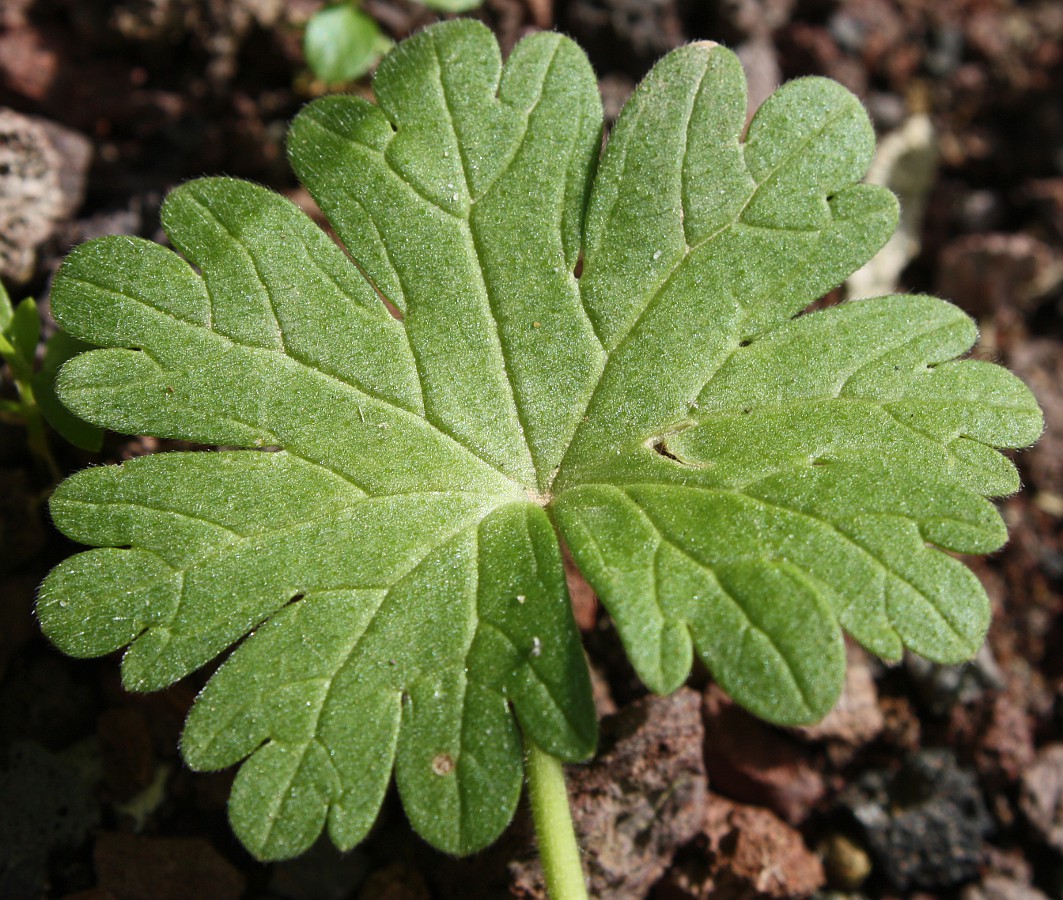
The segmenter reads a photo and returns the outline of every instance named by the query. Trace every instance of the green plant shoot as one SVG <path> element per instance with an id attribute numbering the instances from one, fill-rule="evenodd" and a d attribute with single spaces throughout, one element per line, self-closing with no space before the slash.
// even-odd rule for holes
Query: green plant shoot
<path id="1" fill-rule="evenodd" d="M 953 555 L 995 551 L 1007 537 L 992 499 L 1018 489 L 1017 469 L 997 449 L 1026 447 L 1041 433 L 1041 414 L 1028 388 L 1001 367 L 965 357 L 976 338 L 974 323 L 952 304 L 927 296 L 886 296 L 801 314 L 873 255 L 896 228 L 897 205 L 888 191 L 859 183 L 872 157 L 874 135 L 861 104 L 838 84 L 814 77 L 786 84 L 762 106 L 746 132 L 746 83 L 735 55 L 709 42 L 668 54 L 634 92 L 601 154 L 602 110 L 595 77 L 582 50 L 558 33 L 524 39 L 505 64 L 487 28 L 461 19 L 432 27 L 399 45 L 378 67 L 375 104 L 345 95 L 312 102 L 291 125 L 290 161 L 342 240 L 346 254 L 290 202 L 258 186 L 230 179 L 197 179 L 168 196 L 162 220 L 177 252 L 131 237 L 102 238 L 73 251 L 54 282 L 54 315 L 74 335 L 99 347 L 65 364 L 58 394 L 76 414 L 105 428 L 245 449 L 156 455 L 77 473 L 56 489 L 51 508 L 59 529 L 92 548 L 57 566 L 42 586 L 38 608 L 44 632 L 66 653 L 90 657 L 125 648 L 122 675 L 130 690 L 159 690 L 233 648 L 190 712 L 181 749 L 195 770 L 241 765 L 230 800 L 232 827 L 256 857 L 275 860 L 305 851 L 324 828 L 341 849 L 365 837 L 393 777 L 412 826 L 438 849 L 464 855 L 490 844 L 510 822 L 522 788 L 525 743 L 539 772 L 593 754 L 597 731 L 588 673 L 565 587 L 563 545 L 609 610 L 636 671 L 654 692 L 682 685 L 696 653 L 735 700 L 777 724 L 812 722 L 832 708 L 844 678 L 843 632 L 888 661 L 907 648 L 939 662 L 966 660 L 982 645 L 990 610 L 980 581 Z"/>

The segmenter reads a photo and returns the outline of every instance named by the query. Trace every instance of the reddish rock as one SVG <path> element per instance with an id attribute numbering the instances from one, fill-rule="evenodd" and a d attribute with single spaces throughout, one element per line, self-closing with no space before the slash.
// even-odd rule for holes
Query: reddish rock
<path id="1" fill-rule="evenodd" d="M 1029 715 L 1009 693 L 1000 693 L 991 700 L 984 725 L 974 745 L 974 764 L 985 782 L 992 784 L 1014 784 L 1035 761 L 1033 724 Z"/>
<path id="2" fill-rule="evenodd" d="M 825 788 L 821 775 L 813 765 L 810 751 L 789 734 L 767 725 L 733 703 L 717 685 L 710 685 L 702 698 L 706 737 L 705 748 L 707 773 L 714 789 L 735 800 L 769 807 L 791 824 L 800 823 L 824 794 Z"/>
<path id="3" fill-rule="evenodd" d="M 699 695 L 688 688 L 667 697 L 650 696 L 627 706 L 616 715 L 603 720 L 599 754 L 589 765 L 568 767 L 567 774 L 573 815 L 591 895 L 599 900 L 627 900 L 644 897 L 670 866 L 675 850 L 691 841 L 702 828 L 707 788 L 702 751 L 703 737 Z M 511 893 L 520 898 L 545 898 L 541 869 L 537 860 L 510 863 Z"/>
<path id="4" fill-rule="evenodd" d="M 37 29 L 30 27 L 15 27 L 0 33 L 0 86 L 33 102 L 39 103 L 45 100 L 54 87 L 60 68 L 61 48 Z"/>
<path id="5" fill-rule="evenodd" d="M 825 884 L 824 870 L 819 857 L 807 848 L 800 834 L 766 809 L 737 804 L 711 793 L 700 838 L 704 845 L 704 856 L 699 859 L 687 861 L 671 870 L 655 896 L 667 900 L 769 900 L 788 898 L 794 900 L 812 895 Z"/>
<path id="6" fill-rule="evenodd" d="M 243 893 L 246 885 L 244 875 L 206 841 L 200 838 L 174 838 L 146 837 L 120 833 L 105 833 L 97 841 L 94 854 L 99 888 L 110 891 L 118 900 L 187 900 L 199 897 L 209 897 L 213 900 L 237 900 Z"/>

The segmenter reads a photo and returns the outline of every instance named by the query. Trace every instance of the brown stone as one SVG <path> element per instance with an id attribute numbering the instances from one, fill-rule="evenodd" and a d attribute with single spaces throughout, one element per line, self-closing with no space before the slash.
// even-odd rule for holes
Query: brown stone
<path id="1" fill-rule="evenodd" d="M 825 786 L 821 775 L 813 765 L 811 752 L 791 735 L 766 724 L 733 703 L 717 685 L 710 685 L 704 695 L 703 708 L 706 736 L 706 770 L 714 790 L 735 800 L 769 807 L 790 824 L 800 823 L 824 794 Z"/>
<path id="2" fill-rule="evenodd" d="M 587 766 L 570 766 L 567 771 L 571 806 L 591 895 L 599 900 L 627 900 L 645 896 L 670 866 L 675 851 L 693 839 L 702 827 L 707 788 L 702 754 L 703 734 L 698 693 L 685 688 L 668 697 L 650 696 L 624 707 L 618 714 L 603 720 L 599 755 Z M 510 863 L 511 893 L 520 898 L 545 898 L 541 869 L 537 860 Z"/>
<path id="3" fill-rule="evenodd" d="M 147 837 L 121 833 L 104 833 L 97 841 L 95 849 L 95 864 L 100 888 L 110 891 L 120 900 L 186 900 L 197 897 L 209 897 L 215 900 L 239 900 L 246 886 L 244 875 L 205 840 L 198 838 L 173 838 Z"/>
<path id="4" fill-rule="evenodd" d="M 670 871 L 656 895 L 666 900 L 793 900 L 811 895 L 825 884 L 824 868 L 818 856 L 808 849 L 799 833 L 766 809 L 734 803 L 710 793 L 701 836 L 704 846 L 703 858 L 687 861 Z"/>

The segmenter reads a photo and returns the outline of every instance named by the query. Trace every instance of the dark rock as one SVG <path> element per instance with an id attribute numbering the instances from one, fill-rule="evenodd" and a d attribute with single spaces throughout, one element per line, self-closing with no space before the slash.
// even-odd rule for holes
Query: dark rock
<path id="1" fill-rule="evenodd" d="M 867 845 L 881 872 L 898 889 L 920 888 L 929 889 L 958 885 L 976 876 L 983 858 L 983 838 L 993 827 L 976 780 L 971 773 L 958 767 L 950 750 L 923 750 L 909 758 L 899 772 L 872 771 L 865 774 L 841 795 L 841 802 L 851 813 L 862 828 Z"/>
<path id="2" fill-rule="evenodd" d="M 25 565 L 38 554 L 44 545 L 45 538 L 39 499 L 35 493 L 26 469 L 4 468 L 0 470 L 0 548 L 0 574 L 5 574 Z M 4 248 L 0 245 L 0 258 Z"/>
<path id="3" fill-rule="evenodd" d="M 912 653 L 906 654 L 904 662 L 906 672 L 914 683 L 921 703 L 934 716 L 944 715 L 957 704 L 972 703 L 981 699 L 987 689 L 999 690 L 1004 686 L 1002 675 L 988 645 L 983 645 L 973 661 L 957 665 L 940 665 Z"/>
<path id="4" fill-rule="evenodd" d="M 369 865 L 367 854 L 357 848 L 347 853 L 339 852 L 327 837 L 322 837 L 310 850 L 298 857 L 274 864 L 269 884 L 270 895 L 285 900 L 348 900 L 364 882 Z"/>
<path id="5" fill-rule="evenodd" d="M 18 668 L 10 677 L 0 693 L 0 736 L 35 741 L 50 749 L 60 749 L 93 732 L 98 707 L 94 682 L 85 676 L 92 664 L 67 660 L 50 653 L 37 658 L 23 668 Z"/>
<path id="6" fill-rule="evenodd" d="M 99 818 L 99 810 L 86 786 L 56 757 L 35 743 L 18 741 L 7 746 L 0 756 L 0 897 L 18 898 L 40 896 L 45 886 L 48 859 L 61 851 L 73 850 L 82 843 Z"/>

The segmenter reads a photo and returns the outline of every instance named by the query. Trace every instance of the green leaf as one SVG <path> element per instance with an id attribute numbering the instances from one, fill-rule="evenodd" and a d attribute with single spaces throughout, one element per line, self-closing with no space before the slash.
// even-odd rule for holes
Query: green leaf
<path id="1" fill-rule="evenodd" d="M 2 282 L 0 282 L 0 333 L 6 333 L 14 313 L 14 309 L 7 291 Z"/>
<path id="2" fill-rule="evenodd" d="M 55 393 L 55 381 L 59 368 L 71 358 L 90 349 L 91 345 L 73 338 L 60 329 L 47 341 L 41 366 L 32 376 L 31 383 L 34 396 L 44 418 L 66 441 L 80 448 L 92 452 L 98 452 L 102 446 L 103 430 L 75 416 L 60 402 Z"/>
<path id="3" fill-rule="evenodd" d="M 464 854 L 491 842 L 511 818 L 521 787 L 521 734 L 560 759 L 585 759 L 596 740 L 589 681 L 564 582 L 562 541 L 612 614 L 635 668 L 654 691 L 672 690 L 686 678 L 695 651 L 739 702 L 779 723 L 811 721 L 830 709 L 843 677 L 842 629 L 886 659 L 909 647 L 936 660 L 959 660 L 978 649 L 989 611 L 979 582 L 950 552 L 990 552 L 1007 537 L 989 498 L 1017 490 L 1016 469 L 995 448 L 1026 446 L 1040 434 L 1041 415 L 1028 389 L 1003 369 L 962 357 L 976 338 L 969 318 L 936 298 L 891 296 L 800 314 L 875 253 L 896 225 L 896 204 L 887 192 L 860 184 L 874 145 L 867 117 L 853 97 L 828 80 L 806 79 L 780 88 L 745 131 L 745 83 L 734 55 L 710 43 L 687 46 L 662 59 L 627 105 L 599 162 L 602 114 L 593 73 L 579 48 L 554 33 L 521 41 L 504 67 L 493 37 L 481 24 L 456 20 L 424 30 L 383 60 L 374 85 L 378 106 L 348 95 L 315 101 L 292 123 L 291 161 L 345 246 L 343 251 L 289 202 L 247 182 L 206 178 L 178 188 L 164 204 L 163 223 L 178 253 L 132 238 L 105 238 L 74 250 L 55 279 L 53 310 L 69 333 L 98 347 L 61 368 L 58 394 L 75 413 L 100 426 L 245 449 L 159 455 L 79 473 L 56 489 L 51 510 L 61 530 L 93 548 L 59 565 L 42 585 L 38 610 L 44 630 L 66 652 L 85 657 L 125 648 L 124 682 L 141 691 L 166 686 L 236 645 L 192 708 L 181 747 L 191 766 L 206 770 L 243 762 L 229 808 L 238 835 L 259 858 L 282 858 L 305 850 L 323 828 L 345 849 L 367 834 L 393 775 L 413 826 L 438 848 Z"/>
<path id="4" fill-rule="evenodd" d="M 0 332 L 0 353 L 11 368 L 16 379 L 28 380 L 32 371 L 40 335 L 40 319 L 35 301 L 31 298 L 26 298 L 12 310 L 10 316 L 4 316 L 8 320 Z M 9 310 L 11 304 L 6 304 Z"/>
<path id="5" fill-rule="evenodd" d="M 340 84 L 358 79 L 367 73 L 391 47 L 391 41 L 385 37 L 374 19 L 349 2 L 317 11 L 308 21 L 304 35 L 304 51 L 308 64 L 316 77 L 329 84 Z"/>
<path id="6" fill-rule="evenodd" d="M 427 8 L 445 13 L 459 13 L 478 8 L 482 5 L 483 0 L 420 0 Z"/>

